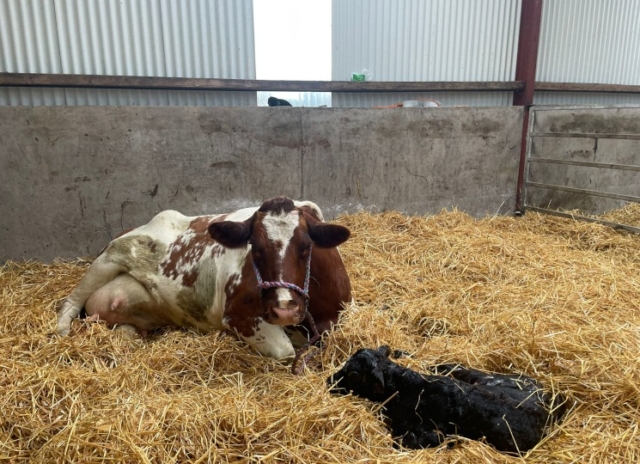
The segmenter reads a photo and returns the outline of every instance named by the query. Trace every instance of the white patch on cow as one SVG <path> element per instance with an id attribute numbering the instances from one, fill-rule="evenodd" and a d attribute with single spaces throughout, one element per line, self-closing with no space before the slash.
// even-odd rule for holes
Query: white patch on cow
<path id="1" fill-rule="evenodd" d="M 196 235 L 195 231 L 192 229 L 188 229 L 183 232 L 181 237 L 178 242 L 183 246 L 187 246 L 195 235 Z"/>
<path id="2" fill-rule="evenodd" d="M 287 302 L 293 299 L 290 290 L 283 288 L 278 288 L 274 291 L 276 291 L 277 298 L 279 302 Z"/>
<path id="3" fill-rule="evenodd" d="M 229 276 L 227 286 L 225 286 L 231 293 L 240 285 L 242 276 L 241 273 L 241 269 L 239 269 L 238 272 L 233 273 Z"/>
<path id="4" fill-rule="evenodd" d="M 189 224 L 195 217 L 191 217 L 185 216 L 178 212 L 171 210 L 167 210 L 158 214 L 148 223 L 135 229 L 124 236 L 137 235 L 148 235 L 163 243 L 170 243 L 174 240 L 188 228 Z"/>
<path id="5" fill-rule="evenodd" d="M 251 337 L 245 337 L 239 334 L 238 336 L 264 356 L 272 357 L 276 359 L 290 358 L 295 355 L 295 351 L 289 338 L 282 327 L 266 323 L 262 318 L 258 318 L 258 325 L 256 329 L 256 333 Z"/>
<path id="6" fill-rule="evenodd" d="M 257 207 L 252 207 L 250 208 L 244 208 L 236 211 L 227 215 L 226 215 L 225 221 L 241 222 L 246 220 L 250 218 L 258 209 Z"/>
<path id="7" fill-rule="evenodd" d="M 313 202 L 309 201 L 294 201 L 294 205 L 299 208 L 305 207 L 305 206 L 310 208 L 314 210 L 317 214 L 319 218 L 324 223 L 324 219 L 323 214 L 321 210 L 318 205 Z"/>
<path id="8" fill-rule="evenodd" d="M 296 211 L 292 211 L 284 215 L 269 214 L 263 218 L 263 225 L 267 234 L 267 236 L 272 243 L 279 242 L 283 245 L 279 253 L 281 259 L 283 259 L 287 248 L 293 236 L 295 229 L 299 224 L 299 213 Z"/>

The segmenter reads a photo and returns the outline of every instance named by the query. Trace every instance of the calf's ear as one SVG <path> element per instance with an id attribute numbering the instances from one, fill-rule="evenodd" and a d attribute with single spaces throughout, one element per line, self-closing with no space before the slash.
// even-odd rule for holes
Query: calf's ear
<path id="1" fill-rule="evenodd" d="M 208 232 L 212 238 L 224 246 L 230 248 L 237 248 L 246 245 L 251 235 L 251 218 L 246 221 L 242 222 L 227 221 L 215 222 L 208 226 Z"/>
<path id="2" fill-rule="evenodd" d="M 322 248 L 332 248 L 338 246 L 346 241 L 350 236 L 350 231 L 346 227 L 334 224 L 329 224 L 318 221 L 309 214 L 303 213 L 307 224 L 309 235 L 314 244 Z"/>
<path id="3" fill-rule="evenodd" d="M 380 395 L 384 394 L 385 389 L 385 385 L 384 378 L 382 371 L 376 366 L 373 371 L 374 382 L 373 389 L 375 394 Z"/>
<path id="4" fill-rule="evenodd" d="M 378 347 L 377 351 L 383 356 L 388 358 L 391 352 L 391 348 L 387 345 L 383 345 L 379 347 Z"/>

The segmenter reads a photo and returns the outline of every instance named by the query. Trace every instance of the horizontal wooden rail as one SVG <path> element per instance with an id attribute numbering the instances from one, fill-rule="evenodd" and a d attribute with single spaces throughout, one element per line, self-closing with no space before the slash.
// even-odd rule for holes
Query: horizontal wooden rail
<path id="1" fill-rule="evenodd" d="M 604 168 L 620 170 L 636 171 L 640 171 L 640 166 L 634 165 L 628 165 L 612 163 L 603 163 L 583 161 L 573 160 L 564 160 L 548 158 L 530 157 L 527 162 L 533 162 L 554 164 L 582 166 L 587 167 Z"/>
<path id="2" fill-rule="evenodd" d="M 329 92 L 422 92 L 445 91 L 518 91 L 524 88 L 523 81 L 456 81 L 410 82 L 374 81 L 366 82 L 332 81 L 259 80 L 237 79 L 154 77 L 57 74 L 0 73 L 0 86 L 27 87 L 70 87 L 103 88 L 164 89 L 187 90 L 252 91 L 306 91 Z M 640 85 L 594 84 L 580 83 L 536 82 L 535 91 L 576 92 L 640 93 Z"/>
<path id="3" fill-rule="evenodd" d="M 537 82 L 533 88 L 537 91 L 570 92 L 593 92 L 616 93 L 640 93 L 640 85 L 629 85 L 607 84 L 574 83 L 541 82 Z"/>
<path id="4" fill-rule="evenodd" d="M 589 217 L 552 210 L 543 208 L 535 207 L 529 205 L 525 206 L 526 211 L 531 211 L 562 217 L 585 221 L 588 222 L 597 223 L 611 227 L 617 230 L 621 229 L 633 233 L 640 234 L 640 228 L 634 227 L 629 225 L 617 223 Z"/>
<path id="5" fill-rule="evenodd" d="M 634 202 L 640 202 L 640 197 L 628 195 L 624 195 L 612 193 L 593 190 L 569 187 L 547 184 L 527 181 L 525 184 L 527 186 L 567 192 L 574 193 L 579 193 L 602 197 Z"/>
<path id="6" fill-rule="evenodd" d="M 523 88 L 524 83 L 515 81 L 503 82 L 386 82 L 314 81 L 226 79 L 122 76 L 52 74 L 0 73 L 0 86 L 29 87 L 69 87 L 102 88 L 155 89 L 189 90 L 244 91 L 305 91 L 328 92 L 422 92 L 445 91 L 515 91 Z"/>

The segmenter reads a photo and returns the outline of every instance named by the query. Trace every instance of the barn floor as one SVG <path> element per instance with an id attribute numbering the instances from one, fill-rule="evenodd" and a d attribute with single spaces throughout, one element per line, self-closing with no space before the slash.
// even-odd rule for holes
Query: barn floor
<path id="1" fill-rule="evenodd" d="M 326 337 L 326 350 L 312 361 L 304 375 L 293 377 L 287 365 L 254 354 L 229 335 L 218 333 L 204 336 L 177 330 L 163 332 L 145 340 L 123 338 L 100 324 L 74 322 L 71 337 L 53 337 L 56 302 L 67 295 L 86 269 L 88 262 L 8 263 L 0 268 L 0 460 L 10 462 L 309 462 L 353 462 L 570 463 L 640 462 L 640 237 L 599 226 L 529 213 L 523 218 L 496 217 L 477 220 L 458 212 L 445 212 L 429 217 L 408 217 L 396 213 L 347 215 L 337 221 L 352 228 L 352 239 L 341 248 L 352 279 L 356 305 L 344 313 L 339 329 Z M 475 368 L 503 372 L 522 372 L 540 379 L 547 387 L 566 392 L 574 403 L 564 423 L 536 448 L 522 457 L 504 456 L 483 443 L 461 440 L 454 447 L 414 451 L 395 448 L 374 404 L 354 398 L 329 396 L 323 381 L 359 347 L 376 347 L 384 343 L 412 354 L 399 362 L 416 369 L 435 363 L 459 362 Z M 640 225 L 640 206 L 613 213 L 618 220 Z"/>

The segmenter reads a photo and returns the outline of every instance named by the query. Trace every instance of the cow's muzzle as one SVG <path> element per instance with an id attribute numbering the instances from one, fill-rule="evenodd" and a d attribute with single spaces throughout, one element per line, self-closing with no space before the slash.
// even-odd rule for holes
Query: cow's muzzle
<path id="1" fill-rule="evenodd" d="M 267 322 L 276 325 L 286 326 L 299 324 L 305 318 L 304 308 L 301 308 L 299 304 L 293 300 L 289 300 L 284 302 L 278 300 L 277 304 L 267 304 Z"/>
<path id="2" fill-rule="evenodd" d="M 284 326 L 300 324 L 303 321 L 307 313 L 307 306 L 309 298 L 310 268 L 311 270 L 311 247 L 310 245 L 306 264 L 306 268 L 304 284 L 302 288 L 292 283 L 284 281 L 264 281 L 255 263 L 252 258 L 252 265 L 265 307 L 266 313 L 266 321 L 271 324 Z M 285 298 L 281 298 L 285 295 L 280 294 L 278 298 L 270 301 L 269 299 L 265 300 L 265 292 L 273 289 L 280 293 L 280 289 L 287 290 L 286 294 L 293 295 L 290 292 L 297 294 L 297 299 Z"/>

